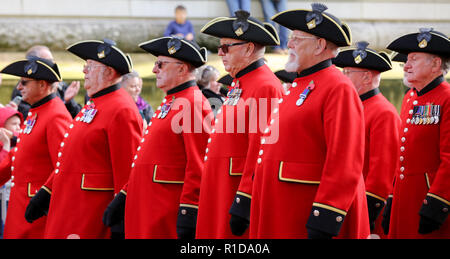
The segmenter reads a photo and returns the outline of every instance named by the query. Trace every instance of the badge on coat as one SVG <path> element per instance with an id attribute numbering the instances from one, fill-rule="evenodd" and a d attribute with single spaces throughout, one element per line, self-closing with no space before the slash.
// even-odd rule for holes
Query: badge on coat
<path id="1" fill-rule="evenodd" d="M 37 118 L 37 113 L 34 113 L 34 115 L 28 116 L 26 121 L 25 122 L 25 128 L 23 132 L 25 134 L 30 134 L 36 122 Z"/>
<path id="2" fill-rule="evenodd" d="M 236 80 L 238 81 L 232 83 L 227 94 L 227 97 L 223 104 L 224 105 L 229 105 L 236 106 L 242 94 L 242 90 L 240 87 L 239 80 Z"/>
<path id="3" fill-rule="evenodd" d="M 80 120 L 81 121 L 87 123 L 91 123 L 97 113 L 97 111 L 99 110 L 95 109 L 95 105 L 93 101 L 91 101 L 85 106 L 83 114 Z"/>
<path id="4" fill-rule="evenodd" d="M 304 102 L 310 93 L 315 87 L 314 81 L 312 80 L 300 95 L 299 98 L 296 103 L 297 106 L 301 106 Z"/>
<path id="5" fill-rule="evenodd" d="M 165 103 L 162 105 L 160 113 L 158 115 L 158 119 L 164 119 L 166 117 L 170 110 L 172 106 L 175 99 L 174 95 L 172 99 L 170 102 L 166 103 Z"/>
<path id="6" fill-rule="evenodd" d="M 420 125 L 426 125 L 437 124 L 440 120 L 440 105 L 435 105 L 428 103 L 426 105 L 418 106 L 414 106 L 413 111 L 413 115 L 411 120 L 411 124 Z"/>

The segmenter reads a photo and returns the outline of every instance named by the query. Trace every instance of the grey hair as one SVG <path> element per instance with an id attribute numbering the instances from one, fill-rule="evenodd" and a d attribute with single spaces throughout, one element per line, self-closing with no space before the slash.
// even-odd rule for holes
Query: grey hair
<path id="1" fill-rule="evenodd" d="M 209 87 L 209 84 L 211 80 L 213 80 L 215 75 L 218 74 L 219 74 L 219 72 L 215 67 L 208 65 L 207 65 L 199 69 L 198 70 L 197 79 L 197 83 L 207 88 Z"/>
<path id="2" fill-rule="evenodd" d="M 443 75 L 445 76 L 448 72 L 450 69 L 450 59 L 449 57 L 445 58 L 441 57 L 442 62 L 441 67 L 442 72 L 443 70 Z"/>
<path id="3" fill-rule="evenodd" d="M 130 79 L 135 78 L 140 78 L 140 76 L 138 72 L 134 70 L 133 71 L 122 76 L 122 79 L 120 83 L 121 84 L 125 82 Z"/>

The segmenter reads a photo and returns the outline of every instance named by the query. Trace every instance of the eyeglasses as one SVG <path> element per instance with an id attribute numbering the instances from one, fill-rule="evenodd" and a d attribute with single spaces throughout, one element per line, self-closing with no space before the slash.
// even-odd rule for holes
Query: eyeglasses
<path id="1" fill-rule="evenodd" d="M 239 43 L 223 44 L 218 46 L 218 51 L 221 50 L 225 54 L 227 54 L 229 50 L 229 47 L 240 45 L 246 44 L 250 42 L 237 42 Z"/>
<path id="2" fill-rule="evenodd" d="M 104 65 L 86 65 L 88 64 L 84 65 L 84 70 L 85 68 L 88 72 L 92 70 L 93 68 L 97 67 L 101 67 Z"/>
<path id="3" fill-rule="evenodd" d="M 172 63 L 183 64 L 182 62 L 178 62 L 166 61 L 157 61 L 153 64 L 159 68 L 157 69 L 162 69 L 162 65 L 165 63 Z"/>
<path id="4" fill-rule="evenodd" d="M 37 81 L 33 79 L 31 80 L 20 80 L 20 84 L 23 86 L 24 86 L 28 85 L 26 84 L 32 81 Z"/>
<path id="5" fill-rule="evenodd" d="M 289 37 L 289 41 L 293 41 L 297 43 L 298 41 L 299 43 L 300 39 L 319 39 L 318 37 L 310 36 L 298 36 L 290 35 Z"/>
<path id="6" fill-rule="evenodd" d="M 347 75 L 353 72 L 368 72 L 368 70 L 355 70 L 345 69 L 342 71 L 344 75 Z"/>

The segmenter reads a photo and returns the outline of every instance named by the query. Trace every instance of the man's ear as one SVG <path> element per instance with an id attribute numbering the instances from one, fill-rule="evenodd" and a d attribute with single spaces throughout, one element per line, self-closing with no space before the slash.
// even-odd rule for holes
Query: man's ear
<path id="1" fill-rule="evenodd" d="M 248 42 L 250 43 L 246 44 L 246 49 L 245 56 L 248 57 L 253 54 L 253 53 L 255 50 L 255 44 L 252 42 Z"/>
<path id="2" fill-rule="evenodd" d="M 433 72 L 437 72 L 441 71 L 442 65 L 442 59 L 439 57 L 434 57 L 432 60 L 432 70 Z"/>
<path id="3" fill-rule="evenodd" d="M 327 47 L 327 42 L 324 38 L 320 38 L 316 41 L 315 54 L 317 55 L 321 54 Z"/>

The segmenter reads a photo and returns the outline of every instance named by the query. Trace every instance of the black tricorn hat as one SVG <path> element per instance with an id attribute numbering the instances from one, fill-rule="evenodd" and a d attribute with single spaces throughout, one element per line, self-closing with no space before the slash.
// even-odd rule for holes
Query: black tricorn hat
<path id="1" fill-rule="evenodd" d="M 205 25 L 200 32 L 220 38 L 231 38 L 260 44 L 266 46 L 279 45 L 280 43 L 279 37 L 275 28 L 269 23 L 263 23 L 252 17 L 250 15 L 247 11 L 241 10 L 237 10 L 234 17 L 219 17 L 212 20 Z"/>
<path id="2" fill-rule="evenodd" d="M 423 52 L 437 55 L 443 57 L 450 57 L 450 41 L 448 37 L 444 34 L 440 32 L 436 31 L 432 28 L 421 28 L 418 33 L 413 33 L 402 36 L 396 39 L 387 46 L 387 49 L 401 53 L 406 55 L 412 52 Z"/>
<path id="3" fill-rule="evenodd" d="M 292 30 L 300 30 L 325 39 L 334 43 L 339 47 L 346 46 L 350 46 L 352 38 L 350 29 L 347 24 L 343 23 L 336 17 L 324 11 L 328 9 L 324 4 L 316 3 L 312 4 L 312 10 L 302 9 L 287 10 L 274 15 L 271 19 L 275 22 Z"/>
<path id="4" fill-rule="evenodd" d="M 293 82 L 297 77 L 297 73 L 295 72 L 288 72 L 285 70 L 279 70 L 274 73 L 280 80 L 286 83 L 293 83 Z"/>
<path id="5" fill-rule="evenodd" d="M 107 39 L 102 40 L 104 41 L 94 40 L 89 40 L 78 42 L 67 47 L 67 50 L 72 53 L 84 60 L 91 59 L 113 68 L 122 75 L 126 74 L 131 72 L 133 67 L 132 63 L 131 58 L 128 54 L 123 53 L 116 45 L 114 41 Z"/>
<path id="6" fill-rule="evenodd" d="M 392 65 L 389 57 L 387 53 L 382 52 L 378 52 L 374 50 L 366 47 L 370 44 L 364 41 L 356 42 L 356 47 L 352 47 L 341 50 L 337 56 L 332 61 L 335 65 L 342 68 L 345 67 L 353 67 L 364 68 L 384 72 L 392 69 Z"/>
<path id="7" fill-rule="evenodd" d="M 200 48 L 195 42 L 191 41 L 178 37 L 174 36 L 168 37 L 163 37 L 155 39 L 139 44 L 139 47 L 143 49 L 151 54 L 155 56 L 166 56 L 181 60 L 189 63 L 196 67 L 199 67 L 205 64 L 207 60 L 207 51 L 205 47 Z"/>
<path id="8" fill-rule="evenodd" d="M 16 76 L 21 77 L 30 78 L 38 80 L 44 80 L 50 82 L 50 83 L 63 81 L 62 79 L 57 65 L 49 60 L 36 57 L 32 56 L 27 59 L 23 60 L 17 61 L 8 65 L 0 71 L 2 73 Z"/>
<path id="9" fill-rule="evenodd" d="M 228 74 L 218 79 L 217 82 L 218 82 L 226 86 L 231 86 L 231 85 L 233 81 L 233 77 L 232 79 L 231 75 Z"/>
<path id="10" fill-rule="evenodd" d="M 405 63 L 407 62 L 407 56 L 406 54 L 402 54 L 394 51 L 394 52 L 391 53 L 391 60 L 393 61 Z"/>

